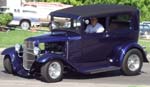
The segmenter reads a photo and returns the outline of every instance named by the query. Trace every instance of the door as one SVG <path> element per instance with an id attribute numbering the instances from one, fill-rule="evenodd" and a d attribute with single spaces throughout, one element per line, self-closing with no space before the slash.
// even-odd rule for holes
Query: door
<path id="1" fill-rule="evenodd" d="M 110 34 L 108 32 L 104 32 L 102 33 L 92 33 L 83 35 L 82 40 L 82 62 L 97 62 L 108 61 L 108 55 L 111 53 L 113 45 L 111 39 Z"/>

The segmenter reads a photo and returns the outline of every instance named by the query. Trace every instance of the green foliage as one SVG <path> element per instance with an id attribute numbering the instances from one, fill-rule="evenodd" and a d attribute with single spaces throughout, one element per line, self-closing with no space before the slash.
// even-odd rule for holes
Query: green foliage
<path id="1" fill-rule="evenodd" d="M 140 9 L 141 17 L 140 16 L 142 22 L 143 21 L 150 20 L 150 0 L 39 0 L 37 1 L 48 2 L 61 2 L 67 4 L 71 4 L 75 6 L 82 5 L 97 4 L 119 4 L 128 5 L 136 7 Z"/>
<path id="2" fill-rule="evenodd" d="M 149 45 L 150 41 L 150 40 L 142 39 L 140 38 L 138 42 L 140 45 L 146 47 L 145 51 L 146 49 L 146 52 L 150 52 L 150 43 Z"/>
<path id="3" fill-rule="evenodd" d="M 0 25 L 6 26 L 12 19 L 12 16 L 9 14 L 0 14 Z"/>

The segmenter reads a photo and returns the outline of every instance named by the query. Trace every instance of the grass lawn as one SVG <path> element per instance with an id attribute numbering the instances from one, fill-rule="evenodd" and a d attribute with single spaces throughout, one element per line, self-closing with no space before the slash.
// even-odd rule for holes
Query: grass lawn
<path id="1" fill-rule="evenodd" d="M 42 34 L 44 32 L 33 32 L 21 30 L 11 30 L 13 31 L 5 32 L 0 32 L 0 48 L 3 48 L 13 46 L 17 43 L 18 43 L 22 44 L 25 38 L 33 36 Z"/>
<path id="2" fill-rule="evenodd" d="M 150 40 L 143 39 L 139 39 L 139 43 L 141 46 L 145 46 L 146 48 L 146 50 L 149 54 L 150 52 Z"/>

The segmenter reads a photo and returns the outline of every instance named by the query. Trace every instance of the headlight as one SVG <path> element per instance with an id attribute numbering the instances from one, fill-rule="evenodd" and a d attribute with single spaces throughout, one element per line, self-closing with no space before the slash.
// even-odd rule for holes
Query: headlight
<path id="1" fill-rule="evenodd" d="M 15 51 L 19 52 L 21 47 L 21 45 L 17 44 L 15 46 Z"/>
<path id="2" fill-rule="evenodd" d="M 34 47 L 34 51 L 33 49 L 35 55 L 38 55 L 40 53 L 40 49 L 38 47 Z"/>

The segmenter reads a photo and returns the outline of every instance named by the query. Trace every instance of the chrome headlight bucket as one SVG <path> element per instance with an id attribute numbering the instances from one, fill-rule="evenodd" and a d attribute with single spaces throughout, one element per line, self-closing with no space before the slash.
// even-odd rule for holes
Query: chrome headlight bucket
<path id="1" fill-rule="evenodd" d="M 15 51 L 19 52 L 21 48 L 21 45 L 20 44 L 16 44 L 15 47 Z"/>
<path id="2" fill-rule="evenodd" d="M 36 47 L 35 46 L 33 50 L 34 54 L 35 55 L 41 54 L 40 53 L 40 48 Z"/>

